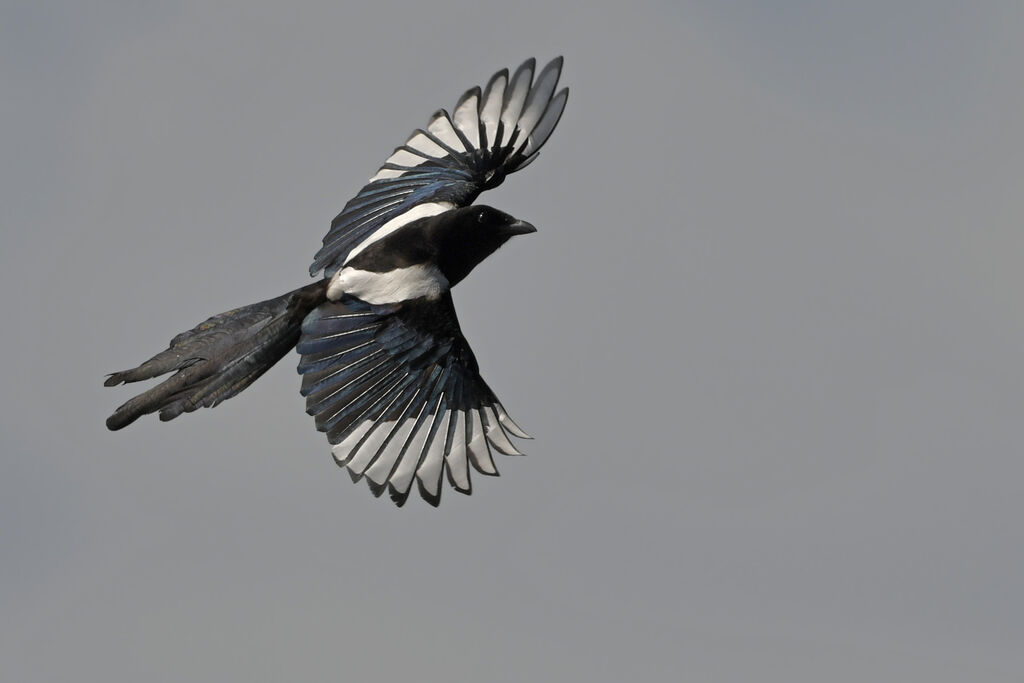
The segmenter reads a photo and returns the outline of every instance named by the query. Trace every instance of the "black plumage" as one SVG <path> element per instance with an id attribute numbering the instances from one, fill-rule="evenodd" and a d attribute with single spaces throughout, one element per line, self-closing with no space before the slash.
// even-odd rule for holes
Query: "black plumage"
<path id="1" fill-rule="evenodd" d="M 415 131 L 336 217 L 309 271 L 325 273 L 321 280 L 278 297 L 217 315 L 171 340 L 170 347 L 136 368 L 108 376 L 106 386 L 148 379 L 173 371 L 169 378 L 119 407 L 106 423 L 111 430 L 121 429 L 143 415 L 158 412 L 163 421 L 200 407 L 212 407 L 242 391 L 294 347 L 301 354 L 302 394 L 319 430 L 326 434 L 336 461 L 348 469 L 354 480 L 365 478 L 376 496 L 388 490 L 396 504 L 404 504 L 415 481 L 423 498 L 437 506 L 444 474 L 458 492 L 471 492 L 470 467 L 485 475 L 497 475 L 491 452 L 519 454 L 509 437 L 529 438 L 511 419 L 480 375 L 477 362 L 459 326 L 450 292 L 473 268 L 513 236 L 535 231 L 533 226 L 488 206 L 470 206 L 480 193 L 531 162 L 556 125 L 566 104 L 567 88 L 555 93 L 563 61 L 558 57 L 534 78 L 535 62 L 529 59 L 510 76 L 506 69 L 495 74 L 484 89 L 472 88 L 459 99 L 452 114 L 440 109 L 425 128 Z"/>
<path id="2" fill-rule="evenodd" d="M 166 421 L 201 407 L 212 407 L 242 391 L 296 346 L 302 320 L 326 299 L 324 282 L 317 282 L 276 298 L 221 313 L 174 337 L 168 348 L 136 368 L 109 375 L 104 383 L 107 387 L 149 379 L 174 371 L 174 375 L 119 407 L 106 421 L 108 429 L 117 430 L 127 426 L 143 415 L 159 411 L 160 420 Z"/>
<path id="3" fill-rule="evenodd" d="M 346 266 L 373 272 L 385 272 L 426 263 L 435 263 L 451 287 L 464 279 L 474 267 L 495 251 L 513 236 L 534 232 L 535 228 L 530 224 L 487 206 L 474 206 L 449 211 L 417 221 L 370 244 L 346 262 Z"/>

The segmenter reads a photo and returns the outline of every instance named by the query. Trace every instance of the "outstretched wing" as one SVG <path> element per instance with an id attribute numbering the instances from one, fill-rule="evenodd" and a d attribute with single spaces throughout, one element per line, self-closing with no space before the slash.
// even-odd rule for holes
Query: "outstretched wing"
<path id="1" fill-rule="evenodd" d="M 510 78 L 507 69 L 497 72 L 483 90 L 475 86 L 462 95 L 451 114 L 442 109 L 433 115 L 426 129 L 418 129 L 388 158 L 380 169 L 334 220 L 310 268 L 311 276 L 325 268 L 329 275 L 365 245 L 416 219 L 471 204 L 481 192 L 499 185 L 506 175 L 524 167 L 533 160 L 557 124 L 566 104 L 568 88 L 555 93 L 562 66 L 562 58 L 558 57 L 545 66 L 534 81 L 535 60 L 531 58 L 522 64 Z"/>
<path id="2" fill-rule="evenodd" d="M 443 471 L 456 491 L 471 493 L 470 465 L 484 475 L 497 475 L 490 448 L 507 455 L 520 455 L 508 437 L 531 438 L 514 423 L 479 374 L 477 362 L 460 329 L 450 293 L 436 301 L 414 300 L 383 308 L 349 297 L 320 305 L 304 322 L 298 349 L 302 356 L 298 371 L 303 374 L 302 393 L 307 399 L 307 412 L 315 417 L 317 429 L 327 434 L 336 463 L 347 468 L 355 482 L 364 477 L 377 497 L 387 488 L 397 505 L 404 504 L 415 480 L 423 498 L 435 506 L 439 504 Z"/>

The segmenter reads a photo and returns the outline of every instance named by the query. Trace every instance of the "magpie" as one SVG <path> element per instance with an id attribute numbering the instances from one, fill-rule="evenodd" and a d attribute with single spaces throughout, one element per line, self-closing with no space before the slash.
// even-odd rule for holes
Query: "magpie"
<path id="1" fill-rule="evenodd" d="M 528 59 L 511 74 L 507 68 L 495 73 L 485 86 L 467 89 L 451 111 L 437 110 L 424 129 L 417 129 L 391 155 L 333 221 L 308 271 L 318 281 L 271 299 L 221 313 L 174 337 L 167 348 L 135 368 L 108 375 L 105 387 L 174 374 L 120 406 L 105 422 L 110 431 L 122 429 L 142 416 L 156 412 L 162 422 L 202 407 L 212 407 L 240 393 L 295 347 L 300 355 L 301 393 L 318 430 L 325 433 L 335 460 L 356 481 L 365 479 L 375 497 L 387 490 L 396 505 L 404 505 L 415 481 L 421 497 L 437 507 L 445 474 L 454 491 L 471 494 L 470 468 L 484 475 L 498 475 L 492 454 L 521 455 L 509 437 L 531 438 L 514 422 L 480 374 L 477 361 L 460 328 L 450 290 L 513 236 L 534 232 L 536 227 L 492 207 L 472 204 L 481 192 L 499 186 L 508 174 L 530 165 L 557 125 L 567 102 L 568 88 L 556 92 L 563 62 L 559 56 L 536 73 L 536 60 Z"/>

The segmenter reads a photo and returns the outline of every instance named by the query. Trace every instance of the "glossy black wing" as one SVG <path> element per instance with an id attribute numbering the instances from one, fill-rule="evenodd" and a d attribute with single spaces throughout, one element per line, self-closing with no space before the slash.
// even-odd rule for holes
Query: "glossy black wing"
<path id="1" fill-rule="evenodd" d="M 434 114 L 426 128 L 417 130 L 388 158 L 380 169 L 334 220 L 310 268 L 311 276 L 325 268 L 329 275 L 366 244 L 416 219 L 471 204 L 481 192 L 499 185 L 507 175 L 524 167 L 534 159 L 560 119 L 568 96 L 567 87 L 555 94 L 562 67 L 562 58 L 558 57 L 545 66 L 534 80 L 535 60 L 531 58 L 522 64 L 510 78 L 507 69 L 497 72 L 483 90 L 476 86 L 462 95 L 451 114 L 443 109 Z"/>
<path id="2" fill-rule="evenodd" d="M 435 506 L 440 502 L 442 473 L 446 472 L 453 488 L 467 494 L 471 492 L 470 465 L 482 474 L 497 475 L 490 448 L 507 455 L 520 455 L 508 437 L 530 438 L 514 423 L 479 374 L 477 362 L 460 329 L 450 294 L 436 301 L 416 300 L 385 308 L 372 306 L 352 297 L 322 304 L 304 320 L 298 350 L 302 355 L 299 371 L 303 376 L 301 393 L 307 398 L 307 412 L 315 417 L 317 429 L 326 433 L 336 462 L 347 468 L 355 481 L 365 477 L 377 497 L 387 488 L 397 505 L 404 504 L 415 480 L 423 498 Z"/>

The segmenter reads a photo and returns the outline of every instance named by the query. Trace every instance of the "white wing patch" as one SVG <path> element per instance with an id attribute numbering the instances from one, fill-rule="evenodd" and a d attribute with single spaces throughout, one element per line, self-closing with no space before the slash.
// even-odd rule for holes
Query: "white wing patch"
<path id="1" fill-rule="evenodd" d="M 427 130 L 439 140 L 446 145 L 459 152 L 464 151 L 464 146 L 462 142 L 454 131 L 453 124 L 448 114 L 445 110 L 439 110 L 431 119 L 428 125 Z"/>
<path id="2" fill-rule="evenodd" d="M 403 226 L 417 219 L 436 215 L 455 208 L 455 203 L 442 201 L 443 202 L 430 202 L 418 204 L 388 221 L 351 250 L 346 259 L 346 264 L 370 244 L 394 232 Z"/>
<path id="3" fill-rule="evenodd" d="M 414 168 L 432 159 L 441 159 L 446 157 L 448 152 L 422 132 L 418 131 L 412 134 L 403 147 L 408 147 L 409 149 L 398 148 L 385 160 L 384 165 L 394 165 Z M 387 168 L 382 167 L 368 182 L 373 182 L 378 180 L 395 178 L 405 174 L 406 170 Z"/>
<path id="4" fill-rule="evenodd" d="M 446 447 L 445 459 L 447 463 L 450 477 L 453 485 L 457 490 L 468 493 L 471 489 L 469 477 L 467 453 L 466 448 L 466 413 L 461 410 L 453 411 L 454 431 L 451 444 Z"/>
<path id="5" fill-rule="evenodd" d="M 510 443 L 497 416 L 505 413 L 499 406 L 469 411 L 469 421 L 465 410 L 444 410 L 435 402 L 432 410 L 427 404 L 395 421 L 379 421 L 367 420 L 359 424 L 343 441 L 332 447 L 332 455 L 339 465 L 347 468 L 355 478 L 365 477 L 381 491 L 386 484 L 404 499 L 417 479 L 430 500 L 436 505 L 441 493 L 442 477 L 446 467 L 452 487 L 465 494 L 471 493 L 470 464 L 482 474 L 498 475 L 489 451 L 490 447 L 507 454 L 522 455 Z"/>
<path id="6" fill-rule="evenodd" d="M 477 87 L 464 94 L 454 111 L 453 120 L 456 127 L 464 134 L 472 149 L 480 149 L 478 106 L 481 93 Z"/>
<path id="7" fill-rule="evenodd" d="M 447 153 L 444 149 L 422 132 L 416 132 L 407 140 L 406 145 L 420 153 L 426 157 L 440 159 L 445 157 Z"/>
<path id="8" fill-rule="evenodd" d="M 558 57 L 541 70 L 535 82 L 536 62 L 531 58 L 522 64 L 510 78 L 507 68 L 493 75 L 482 92 L 479 87 L 470 88 L 461 96 L 451 114 L 445 109 L 437 110 L 430 119 L 426 129 L 414 131 L 402 147 L 395 150 L 369 182 L 395 180 L 428 162 L 450 163 L 453 158 L 479 150 L 505 149 L 505 159 L 518 159 L 515 166 L 508 166 L 506 173 L 525 167 L 531 157 L 544 143 L 558 122 L 567 99 L 567 88 L 553 96 L 561 72 L 562 60 Z"/>
<path id="9" fill-rule="evenodd" d="M 444 448 L 448 424 L 453 411 L 435 413 L 433 420 L 437 425 L 435 435 L 424 455 L 421 463 L 416 471 L 416 475 L 430 497 L 435 499 L 440 495 L 441 481 L 444 463 Z M 426 424 L 421 430 L 429 433 Z"/>
<path id="10" fill-rule="evenodd" d="M 484 145 L 488 148 L 494 147 L 497 141 L 497 129 L 501 116 L 501 112 L 508 75 L 507 70 L 503 70 L 494 76 L 488 84 L 484 93 L 480 109 L 480 119 L 483 124 L 487 139 Z"/>
<path id="11" fill-rule="evenodd" d="M 519 68 L 514 74 L 510 87 L 506 90 L 503 109 L 501 115 L 501 120 L 503 124 L 503 136 L 500 145 L 504 147 L 509 144 L 528 94 L 533 76 L 534 64 L 531 59 Z"/>
<path id="12" fill-rule="evenodd" d="M 526 99 L 525 104 L 516 124 L 520 131 L 519 145 L 525 143 L 527 137 L 533 132 L 534 128 L 549 106 L 560 74 L 557 70 L 544 69 L 533 84 Z"/>

